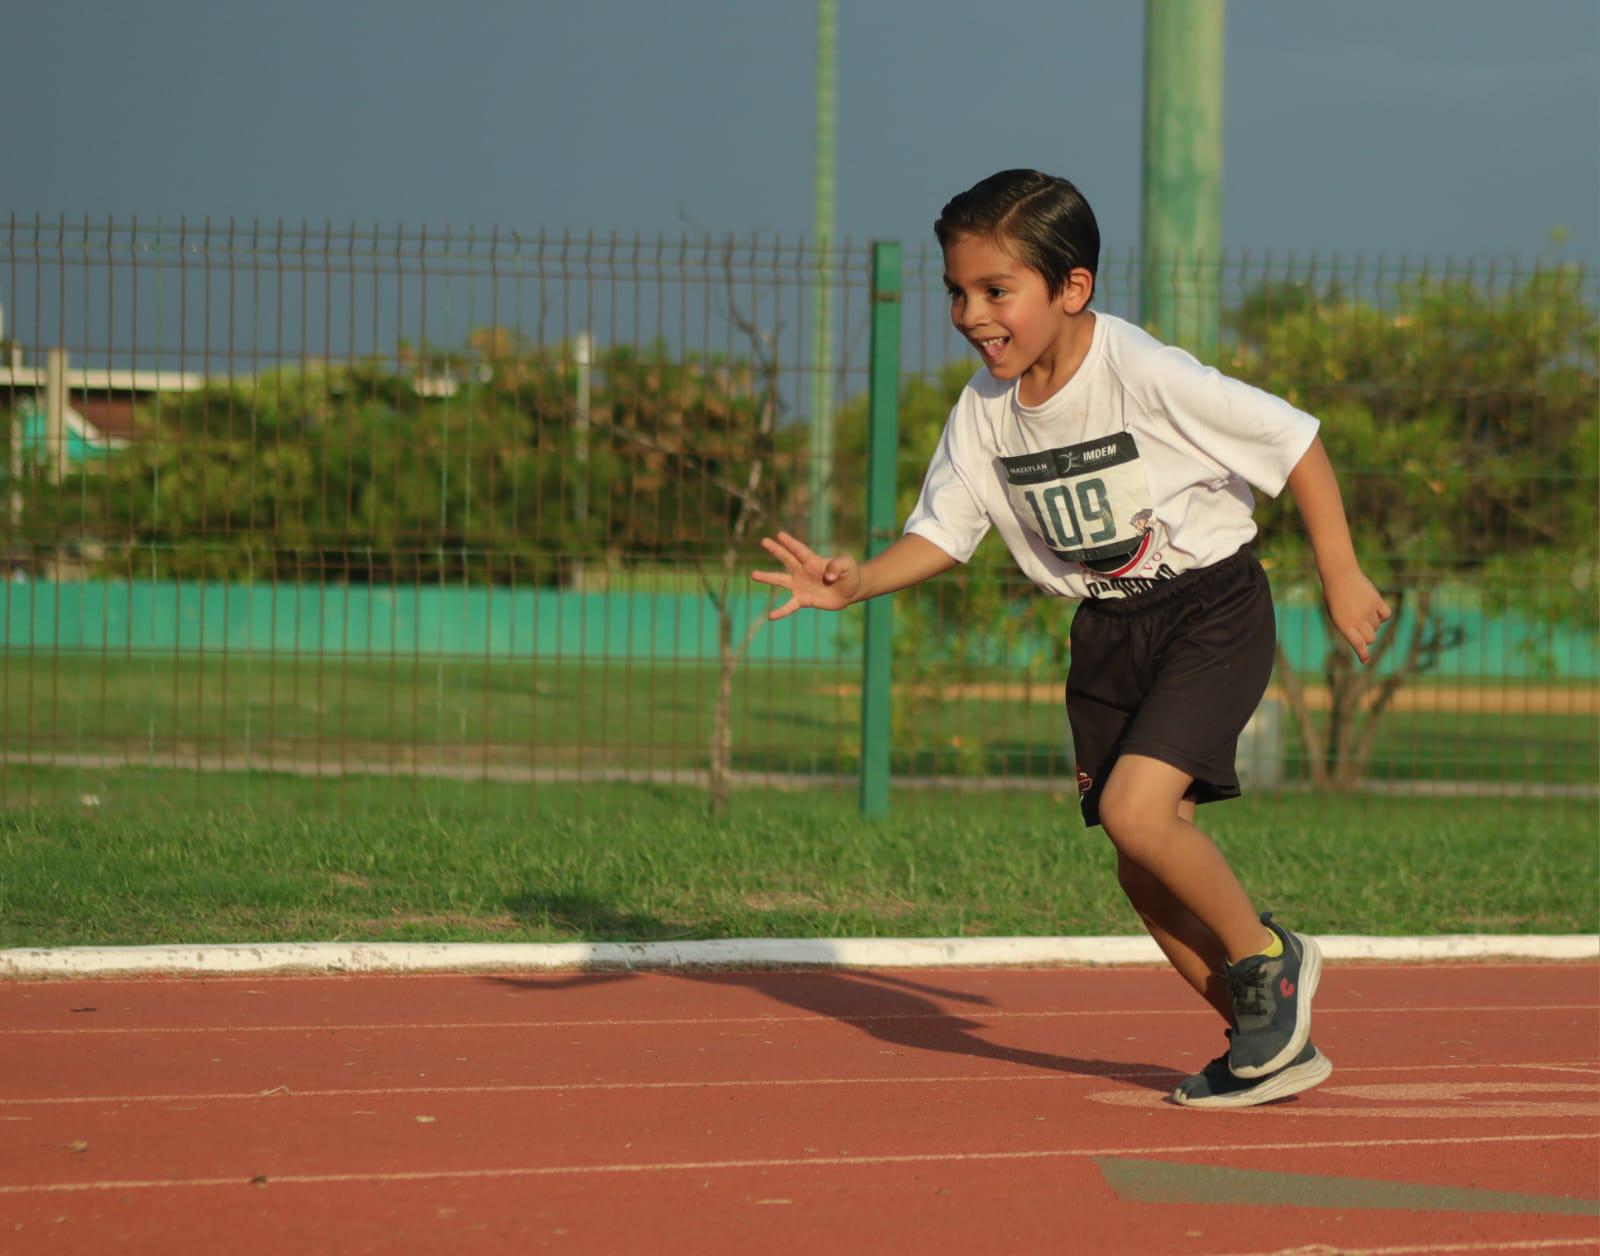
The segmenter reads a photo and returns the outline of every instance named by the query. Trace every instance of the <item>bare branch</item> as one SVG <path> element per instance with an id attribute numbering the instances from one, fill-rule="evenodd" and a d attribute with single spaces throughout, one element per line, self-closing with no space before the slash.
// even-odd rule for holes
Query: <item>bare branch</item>
<path id="1" fill-rule="evenodd" d="M 1324 749 L 1322 738 L 1311 717 L 1305 692 L 1282 646 L 1280 642 L 1274 646 L 1278 680 L 1303 743 L 1312 771 L 1314 784 L 1321 785 L 1326 783 L 1326 767 L 1323 759 Z"/>
<path id="2" fill-rule="evenodd" d="M 720 557 L 720 584 L 714 582 L 705 561 L 697 563 L 698 574 L 717 611 L 720 668 L 709 750 L 710 801 L 713 815 L 726 810 L 732 759 L 732 688 L 735 669 L 766 622 L 765 614 L 758 614 L 747 624 L 741 641 L 734 646 L 730 587 L 737 553 L 753 521 L 763 512 L 758 496 L 781 403 L 774 336 L 768 336 L 738 309 L 731 272 L 728 278 L 728 320 L 746 336 L 761 384 L 758 394 L 757 418 L 742 490 L 724 481 L 718 483 L 739 504 Z M 768 609 L 774 604 L 769 592 Z"/>

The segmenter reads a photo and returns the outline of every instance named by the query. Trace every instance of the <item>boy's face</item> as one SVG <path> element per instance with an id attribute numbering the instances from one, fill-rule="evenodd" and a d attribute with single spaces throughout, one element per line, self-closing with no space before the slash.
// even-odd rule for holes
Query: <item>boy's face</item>
<path id="1" fill-rule="evenodd" d="M 971 345 L 997 379 L 1016 379 L 1057 345 L 1068 322 L 1061 301 L 1051 299 L 1042 275 L 1017 259 L 992 240 L 976 235 L 958 235 L 944 251 L 944 285 L 950 296 L 950 320 Z"/>
<path id="2" fill-rule="evenodd" d="M 1037 365 L 1049 370 L 1059 353 L 1073 344 L 1072 285 L 1052 300 L 1043 277 L 988 238 L 966 235 L 954 238 L 944 250 L 946 287 L 950 297 L 952 325 L 970 342 L 996 379 L 1013 380 Z"/>

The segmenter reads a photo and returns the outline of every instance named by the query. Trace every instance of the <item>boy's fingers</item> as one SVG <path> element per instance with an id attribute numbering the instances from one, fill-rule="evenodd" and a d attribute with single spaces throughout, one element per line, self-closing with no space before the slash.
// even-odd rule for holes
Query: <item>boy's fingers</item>
<path id="1" fill-rule="evenodd" d="M 770 554 L 779 561 L 792 573 L 798 569 L 799 564 L 795 557 L 790 551 L 777 541 L 763 537 L 761 543 L 762 547 Z"/>
<path id="2" fill-rule="evenodd" d="M 779 540 L 791 554 L 802 562 L 808 561 L 816 557 L 813 551 L 800 540 L 787 532 L 780 531 L 778 535 Z"/>
<path id="3" fill-rule="evenodd" d="M 1348 641 L 1360 659 L 1364 664 L 1370 660 L 1367 647 L 1371 639 L 1361 632 L 1347 630 L 1345 634 Z"/>
<path id="4" fill-rule="evenodd" d="M 768 621 L 774 622 L 784 618 L 801 608 L 799 600 L 791 597 L 790 601 L 779 607 L 768 612 L 767 617 Z"/>
<path id="5" fill-rule="evenodd" d="M 792 588 L 792 579 L 788 574 L 758 570 L 750 573 L 752 579 L 757 582 L 784 588 Z"/>

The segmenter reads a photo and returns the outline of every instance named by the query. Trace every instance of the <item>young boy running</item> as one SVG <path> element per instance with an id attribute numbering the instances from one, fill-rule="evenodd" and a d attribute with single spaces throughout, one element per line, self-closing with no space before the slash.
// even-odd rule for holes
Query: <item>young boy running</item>
<path id="1" fill-rule="evenodd" d="M 786 532 L 762 543 L 785 570 L 752 575 L 791 594 L 773 620 L 806 607 L 833 610 L 916 584 L 967 560 L 993 526 L 1023 571 L 1046 594 L 1083 600 L 1072 623 L 1067 697 L 1084 821 L 1103 827 L 1116 848 L 1119 882 L 1143 923 L 1178 972 L 1227 1021 L 1228 1050 L 1175 1089 L 1175 1101 L 1195 1107 L 1240 1107 L 1301 1092 L 1325 1080 L 1332 1066 L 1310 1040 L 1311 1005 L 1322 965 L 1316 943 L 1259 915 L 1218 848 L 1194 824 L 1196 804 L 1239 796 L 1235 744 L 1271 677 L 1276 629 L 1266 576 L 1248 547 L 1256 533 L 1250 484 L 1272 496 L 1288 486 L 1305 521 L 1332 620 L 1363 662 L 1390 609 L 1357 564 L 1334 472 L 1317 436 L 1318 421 L 1280 399 L 1220 374 L 1119 318 L 1090 311 L 1099 254 L 1099 230 L 1089 205 L 1070 182 L 1032 170 L 994 174 L 946 204 L 937 223 L 953 323 L 984 361 L 952 411 L 903 537 L 872 560 L 819 556 Z"/>

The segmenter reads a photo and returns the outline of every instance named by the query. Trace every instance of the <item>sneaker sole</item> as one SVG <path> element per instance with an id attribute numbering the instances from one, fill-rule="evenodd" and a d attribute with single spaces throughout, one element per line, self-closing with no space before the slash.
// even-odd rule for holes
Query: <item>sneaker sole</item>
<path id="1" fill-rule="evenodd" d="M 1300 1093 L 1319 1085 L 1331 1075 L 1333 1068 L 1329 1059 L 1318 1051 L 1313 1058 L 1303 1064 L 1284 1069 L 1251 1088 L 1228 1095 L 1194 1099 L 1175 1091 L 1171 1097 L 1177 1104 L 1197 1108 L 1238 1108 L 1254 1106 Z"/>
<path id="2" fill-rule="evenodd" d="M 1300 1000 L 1295 1029 L 1289 1041 L 1282 1050 L 1261 1065 L 1235 1068 L 1230 1064 L 1230 1072 L 1236 1077 L 1246 1080 L 1267 1076 L 1281 1069 L 1301 1053 L 1310 1037 L 1312 1003 L 1320 978 L 1322 963 L 1320 948 L 1314 938 L 1296 934 L 1302 945 L 1302 954 L 1298 995 Z"/>

